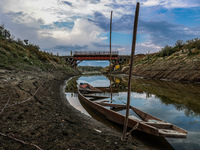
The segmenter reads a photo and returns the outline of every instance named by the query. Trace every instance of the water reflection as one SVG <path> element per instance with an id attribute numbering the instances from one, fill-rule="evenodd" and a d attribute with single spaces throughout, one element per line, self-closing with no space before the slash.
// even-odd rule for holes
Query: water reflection
<path id="1" fill-rule="evenodd" d="M 160 99 L 162 103 L 166 105 L 170 105 L 173 104 L 177 110 L 181 111 L 183 110 L 184 111 L 186 116 L 200 116 L 200 87 L 199 85 L 189 84 L 183 84 L 174 82 L 158 81 L 152 80 L 138 79 L 134 79 L 132 83 L 133 83 L 133 86 L 132 91 L 137 92 L 138 90 L 144 92 L 148 94 L 152 94 L 156 96 L 156 98 Z"/>
<path id="2" fill-rule="evenodd" d="M 133 78 L 132 85 L 131 101 L 131 105 L 161 119 L 174 124 L 188 131 L 188 135 L 187 139 L 168 139 L 169 143 L 176 149 L 200 149 L 200 89 L 200 85 L 190 84 L 186 83 L 184 84 L 173 82 L 160 81 L 152 80 L 147 80 L 139 78 Z M 103 92 L 103 89 L 109 96 L 109 85 L 110 81 L 104 76 L 91 76 L 87 77 L 80 77 L 74 78 L 68 82 L 66 89 L 66 93 L 77 93 L 77 84 L 81 82 L 87 82 L 93 86 L 100 88 Z M 117 103 L 121 103 L 126 102 L 127 92 L 128 76 L 113 76 L 112 79 L 113 99 L 115 99 Z M 68 98 L 71 104 L 82 111 L 81 109 L 85 110 L 78 100 L 77 95 L 73 94 L 72 98 Z M 87 114 L 92 116 L 101 122 L 101 117 L 96 117 L 91 112 L 87 110 Z M 125 110 L 121 110 L 120 113 L 125 114 Z M 110 126 L 113 127 L 112 123 Z M 79 103 L 79 105 L 76 104 Z"/>
<path id="3" fill-rule="evenodd" d="M 199 117 L 200 115 L 200 85 L 191 84 L 187 83 L 183 84 L 174 82 L 159 81 L 155 80 L 150 80 L 133 78 L 132 85 L 132 92 L 141 93 L 141 94 L 145 93 L 145 98 L 151 98 L 154 94 L 156 99 L 160 99 L 162 104 L 169 105 L 173 104 L 176 109 L 180 111 L 184 111 L 184 112 L 186 116 Z M 102 76 L 85 76 L 80 78 L 76 77 L 69 81 L 67 86 L 66 87 L 66 92 L 72 92 L 76 93 L 77 91 L 77 84 L 81 82 L 87 82 L 91 84 L 105 92 L 109 92 L 109 83 L 108 79 L 106 82 L 106 77 Z M 127 76 L 115 77 L 113 75 L 112 80 L 112 89 L 114 93 L 123 92 L 127 92 L 128 77 Z"/>

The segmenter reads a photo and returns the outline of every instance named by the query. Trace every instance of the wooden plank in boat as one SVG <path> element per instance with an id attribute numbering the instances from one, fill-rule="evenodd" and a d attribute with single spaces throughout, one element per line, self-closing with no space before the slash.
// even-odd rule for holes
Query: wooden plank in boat
<path id="1" fill-rule="evenodd" d="M 187 135 L 183 133 L 177 132 L 179 131 L 172 130 L 162 129 L 157 130 L 159 131 L 160 135 L 164 136 L 165 137 L 178 138 L 186 138 Z"/>
<path id="2" fill-rule="evenodd" d="M 172 124 L 171 123 L 161 122 L 144 122 L 147 124 L 158 128 L 165 129 L 172 129 Z"/>
<path id="3" fill-rule="evenodd" d="M 143 120 L 147 122 L 149 121 L 147 120 L 155 120 L 163 122 L 163 121 L 155 117 L 140 110 L 132 106 L 130 106 L 133 111 Z"/>
<path id="4" fill-rule="evenodd" d="M 125 107 L 111 107 L 111 110 L 116 111 L 114 112 L 125 110 L 127 108 Z"/>
<path id="5" fill-rule="evenodd" d="M 125 107 L 126 109 L 126 105 L 120 104 L 115 104 L 102 102 L 96 102 L 96 103 L 101 105 L 104 106 L 117 107 L 119 108 L 120 106 L 120 108 Z"/>
<path id="6" fill-rule="evenodd" d="M 110 98 L 107 96 L 95 95 L 87 94 L 83 94 L 83 96 L 88 97 L 101 98 Z"/>

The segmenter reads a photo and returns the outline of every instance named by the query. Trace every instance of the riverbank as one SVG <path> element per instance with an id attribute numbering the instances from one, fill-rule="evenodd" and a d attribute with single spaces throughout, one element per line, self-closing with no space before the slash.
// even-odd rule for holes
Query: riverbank
<path id="1" fill-rule="evenodd" d="M 176 52 L 170 56 L 155 58 L 150 59 L 144 58 L 142 62 L 137 63 L 134 67 L 132 74 L 136 76 L 141 76 L 145 78 L 157 79 L 162 80 L 168 80 L 186 82 L 193 82 L 200 83 L 200 54 L 198 55 L 188 56 L 187 54 L 183 54 L 181 51 L 177 51 L 179 52 Z"/>
<path id="2" fill-rule="evenodd" d="M 200 50 L 192 49 L 190 55 L 187 54 L 189 53 L 185 50 L 177 50 L 172 54 L 168 56 L 159 56 L 163 53 L 160 52 L 158 53 L 143 55 L 145 54 L 139 54 L 134 57 L 134 64 L 132 74 L 135 76 L 142 77 L 148 79 L 154 79 L 163 80 L 174 81 L 187 82 L 196 83 L 200 83 Z M 125 65 L 121 65 L 121 68 L 112 72 L 114 74 L 129 74 L 129 64 L 123 64 Z"/>
<path id="3" fill-rule="evenodd" d="M 0 79 L 1 83 L 0 88 L 0 111 L 0 149 L 37 149 L 36 146 L 37 146 L 43 149 L 141 149 L 142 146 L 136 147 L 132 141 L 124 142 L 120 141 L 121 135 L 91 118 L 86 116 L 71 106 L 66 99 L 63 91 L 64 81 L 71 76 L 78 74 L 78 72 L 71 73 L 66 70 L 51 70 L 50 72 L 38 70 L 32 71 L 25 71 L 14 69 L 6 69 L 0 68 Z"/>

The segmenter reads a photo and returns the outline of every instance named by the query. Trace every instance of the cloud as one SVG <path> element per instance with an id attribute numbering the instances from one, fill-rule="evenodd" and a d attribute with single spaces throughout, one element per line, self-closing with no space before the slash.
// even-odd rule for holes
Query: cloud
<path id="1" fill-rule="evenodd" d="M 142 6 L 148 7 L 157 6 L 159 5 L 169 9 L 174 8 L 187 8 L 198 7 L 200 6 L 200 2 L 197 0 L 190 0 L 192 1 L 184 0 L 145 0 L 141 2 L 142 4 Z"/>
<path id="2" fill-rule="evenodd" d="M 118 19 L 114 21 L 113 20 L 112 27 L 112 31 L 119 32 L 126 32 L 130 33 L 132 31 L 133 27 L 132 28 L 133 24 L 134 16 L 132 15 L 124 15 L 122 16 Z M 95 12 L 94 15 L 94 19 L 89 19 L 89 21 L 93 22 L 98 26 L 104 30 L 106 32 L 110 31 L 110 19 L 106 17 L 101 13 L 99 12 Z"/>
<path id="3" fill-rule="evenodd" d="M 170 23 L 166 21 L 148 21 L 140 19 L 139 21 L 138 28 L 138 34 L 142 35 L 146 35 L 148 34 L 149 35 L 144 37 L 146 37 L 146 41 L 151 41 L 151 44 L 149 42 L 147 43 L 143 40 L 144 44 L 140 46 L 144 47 L 147 46 L 147 48 L 150 48 L 150 45 L 152 46 L 152 50 L 157 50 L 162 46 L 169 44 L 173 44 L 178 40 L 186 40 L 194 38 L 198 36 L 197 32 L 193 32 L 194 29 L 190 28 L 187 28 L 183 25 L 176 24 L 174 23 Z M 127 33 L 132 34 L 133 28 L 133 24 L 134 16 L 132 15 L 123 15 L 122 17 L 117 20 L 114 21 L 112 27 L 113 25 L 113 31 L 121 33 Z M 95 12 L 95 19 L 93 20 L 88 20 L 92 22 L 93 22 L 98 26 L 104 30 L 106 32 L 110 31 L 109 30 L 109 20 L 104 15 L 99 12 Z M 195 30 L 200 32 L 200 30 L 196 28 L 194 28 L 198 30 Z"/>
<path id="4" fill-rule="evenodd" d="M 112 44 L 112 51 L 117 51 L 120 52 L 118 53 L 122 55 L 129 54 L 130 54 L 131 46 L 129 45 L 122 45 Z M 99 43 L 92 43 L 93 47 L 93 50 L 100 51 L 109 51 L 109 44 Z"/>
<path id="5" fill-rule="evenodd" d="M 191 30 L 187 28 L 182 25 L 175 24 L 169 23 L 165 21 L 156 22 L 146 21 L 141 21 L 140 24 L 139 28 L 139 32 L 145 34 L 149 34 L 149 39 L 153 44 L 161 46 L 174 44 L 176 41 L 177 40 L 186 40 L 194 38 L 198 35 L 190 31 Z"/>
<path id="6" fill-rule="evenodd" d="M 49 36 L 58 39 L 60 44 L 74 44 L 83 45 L 87 45 L 92 42 L 99 42 L 105 39 L 105 37 L 100 37 L 100 35 L 103 31 L 102 29 L 87 20 L 81 19 L 77 19 L 74 23 L 74 25 L 72 29 L 66 28 L 57 28 L 53 30 L 49 29 L 43 29 L 38 31 L 39 35 L 42 37 L 47 37 Z"/>
<path id="7" fill-rule="evenodd" d="M 100 3 L 102 1 L 100 0 L 89 0 L 91 3 L 96 4 Z"/>
<path id="8" fill-rule="evenodd" d="M 22 24 L 23 24 L 30 27 L 38 27 L 43 24 L 44 24 L 44 21 L 40 18 L 41 19 L 36 19 L 32 17 L 21 11 L 17 12 L 12 12 L 6 13 L 6 17 L 7 16 L 11 19 L 13 23 Z"/>
<path id="9" fill-rule="evenodd" d="M 62 1 L 63 3 L 68 5 L 71 6 L 72 6 L 72 3 L 67 1 Z"/>
<path id="10" fill-rule="evenodd" d="M 96 42 L 92 43 L 92 45 L 93 45 L 100 48 L 109 49 L 109 44 L 103 43 L 94 43 Z M 112 44 L 112 48 L 115 49 L 121 47 L 119 48 L 123 47 L 120 45 Z"/>
<path id="11" fill-rule="evenodd" d="M 162 47 L 159 46 L 151 43 L 149 42 L 145 42 L 141 44 L 137 44 L 136 47 L 136 54 L 143 53 L 143 54 L 152 53 L 160 51 Z"/>
<path id="12" fill-rule="evenodd" d="M 12 34 L 22 39 L 29 39 L 29 41 L 39 45 L 42 49 L 49 50 L 52 48 L 57 52 L 65 53 L 66 49 L 91 50 L 109 50 L 108 44 L 105 44 L 105 40 L 107 39 L 110 26 L 110 11 L 114 9 L 113 18 L 113 31 L 122 34 L 132 34 L 134 15 L 136 0 L 67 0 L 49 0 L 48 2 L 45 0 L 18 0 L 14 5 L 12 0 L 0 0 L 0 13 L 1 23 L 5 24 L 6 28 L 10 30 Z M 142 44 L 139 40 L 135 51 L 146 53 L 148 51 L 158 51 L 158 49 L 167 44 L 173 44 L 178 39 L 187 40 L 196 37 L 200 32 L 199 27 L 190 27 L 173 22 L 174 16 L 173 12 L 169 11 L 175 8 L 185 8 L 200 7 L 200 0 L 190 0 L 192 1 L 184 0 L 140 0 L 141 4 L 141 9 L 138 32 L 138 35 L 142 35 Z M 128 45 L 121 45 L 113 44 L 113 50 L 118 50 L 122 53 L 130 54 L 131 43 Z M 194 19 L 198 20 L 199 16 Z"/>
<path id="13" fill-rule="evenodd" d="M 2 6 L 4 6 L 5 7 L 1 7 L 3 13 L 8 13 L 12 12 L 13 13 L 22 12 L 27 15 L 27 16 L 35 19 L 36 20 L 41 19 L 45 22 L 43 23 L 51 23 L 55 21 L 57 21 L 61 19 L 61 15 L 59 15 L 57 10 L 60 9 L 61 4 L 54 0 L 50 0 L 47 2 L 44 0 L 39 0 L 41 1 L 35 0 L 36 1 L 26 0 L 18 0 L 13 6 L 13 1 L 9 0 L 2 0 Z M 26 19 L 24 20 L 18 20 L 19 22 L 24 23 L 30 23 L 28 19 L 27 21 Z M 57 8 L 54 6 L 58 6 Z"/>
<path id="14" fill-rule="evenodd" d="M 15 36 L 15 38 L 19 38 L 23 40 L 26 39 L 30 40 L 29 41 L 29 43 L 35 44 L 40 46 L 42 50 L 49 49 L 55 47 L 56 43 L 59 43 L 57 38 L 54 38 L 50 36 L 42 37 L 38 33 L 38 32 L 40 29 L 40 28 L 37 24 L 37 21 L 35 20 L 36 22 L 32 22 L 32 25 L 28 24 L 23 24 L 19 22 L 13 22 L 11 18 L 10 14 L 6 15 L 0 13 L 0 17 L 2 22 L 5 26 L 11 33 L 11 34 Z M 34 25 L 35 23 L 35 27 Z"/>
<path id="15" fill-rule="evenodd" d="M 58 50 L 63 52 L 67 52 L 71 51 L 69 52 L 74 51 L 79 51 L 86 50 L 88 46 L 89 45 L 81 46 L 77 45 L 71 46 L 63 46 L 65 45 L 61 46 L 59 46 L 61 45 L 57 46 L 51 49 Z"/>

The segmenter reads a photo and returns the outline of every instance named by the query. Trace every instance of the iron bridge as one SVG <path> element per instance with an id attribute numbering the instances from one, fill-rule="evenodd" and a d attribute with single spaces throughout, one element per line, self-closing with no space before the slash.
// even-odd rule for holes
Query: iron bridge
<path id="1" fill-rule="evenodd" d="M 75 67 L 81 62 L 85 60 L 106 60 L 110 61 L 110 52 L 108 51 L 75 51 L 69 56 L 62 56 L 65 61 L 73 67 Z M 128 55 L 121 55 L 117 54 L 120 52 L 116 51 L 112 51 L 111 54 L 111 59 L 112 63 L 117 64 L 121 64 L 125 62 L 128 62 L 130 58 L 130 56 Z"/>

